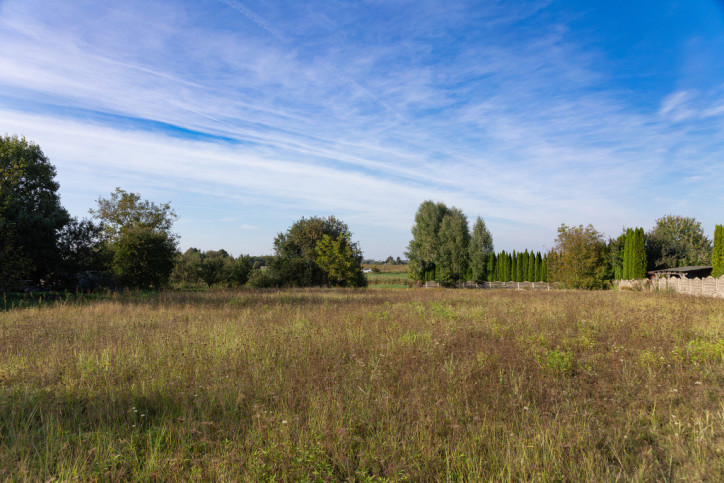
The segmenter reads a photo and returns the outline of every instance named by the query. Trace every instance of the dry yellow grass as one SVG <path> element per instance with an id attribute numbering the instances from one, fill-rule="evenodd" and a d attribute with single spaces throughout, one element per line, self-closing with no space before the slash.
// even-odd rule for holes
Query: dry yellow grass
<path id="1" fill-rule="evenodd" d="M 724 301 L 657 293 L 456 291 L 452 290 L 321 290 L 217 291 L 202 293 L 164 293 L 143 299 L 131 294 L 89 303 L 61 303 L 48 307 L 19 309 L 0 313 L 0 479 L 67 479 L 316 480 L 603 480 L 724 480 Z"/>

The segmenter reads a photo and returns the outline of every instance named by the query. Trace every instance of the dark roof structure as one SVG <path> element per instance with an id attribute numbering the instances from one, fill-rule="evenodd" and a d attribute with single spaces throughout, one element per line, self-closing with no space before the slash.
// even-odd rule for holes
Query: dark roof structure
<path id="1" fill-rule="evenodd" d="M 669 268 L 651 271 L 648 273 L 658 277 L 669 277 L 676 276 L 682 278 L 705 278 L 711 275 L 713 268 L 712 266 L 687 266 L 685 267 Z"/>

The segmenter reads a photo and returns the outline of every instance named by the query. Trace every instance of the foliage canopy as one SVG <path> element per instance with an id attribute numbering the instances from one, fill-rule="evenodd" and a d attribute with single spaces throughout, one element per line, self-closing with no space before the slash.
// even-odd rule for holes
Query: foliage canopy
<path id="1" fill-rule="evenodd" d="M 319 286 L 330 285 L 363 286 L 367 283 L 362 272 L 362 253 L 357 243 L 350 241 L 351 234 L 347 225 L 332 215 L 327 218 L 317 217 L 303 218 L 294 223 L 287 232 L 278 234 L 274 241 L 275 257 L 270 264 L 271 273 L 266 276 L 274 280 L 265 282 L 283 286 Z"/>
<path id="2" fill-rule="evenodd" d="M 658 219 L 653 229 L 647 235 L 647 248 L 649 267 L 653 269 L 672 268 L 687 266 L 709 265 L 711 259 L 712 244 L 710 240 L 705 236 L 701 223 L 694 218 L 674 215 L 667 215 Z"/>
<path id="3" fill-rule="evenodd" d="M 50 279 L 60 260 L 58 245 L 58 233 L 70 220 L 69 214 L 61 205 L 58 193 L 59 185 L 55 179 L 56 170 L 38 145 L 17 136 L 0 136 L 0 227 L 3 234 L 0 238 L 1 257 L 8 263 L 17 260 L 28 269 L 28 273 L 35 283 Z"/>
<path id="4" fill-rule="evenodd" d="M 117 187 L 108 198 L 99 197 L 97 201 L 97 208 L 89 210 L 91 214 L 102 222 L 107 238 L 112 242 L 118 240 L 124 230 L 140 228 L 164 232 L 171 237 L 170 229 L 177 216 L 171 208 L 170 203 L 159 204 L 141 199 L 140 194 L 127 192 L 121 188 Z"/>
<path id="5" fill-rule="evenodd" d="M 606 245 L 602 235 L 592 225 L 572 227 L 562 224 L 558 230 L 558 236 L 548 262 L 549 276 L 552 281 L 562 283 L 566 286 L 572 288 L 591 289 L 602 288 L 609 278 L 606 256 Z"/>

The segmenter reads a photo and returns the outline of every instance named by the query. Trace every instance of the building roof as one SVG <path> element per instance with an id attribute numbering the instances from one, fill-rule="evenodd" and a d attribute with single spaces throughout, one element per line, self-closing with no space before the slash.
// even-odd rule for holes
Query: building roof
<path id="1" fill-rule="evenodd" d="M 709 270 L 713 269 L 713 266 L 684 266 L 686 267 L 668 268 L 651 271 L 654 273 L 685 273 L 694 271 L 698 271 Z"/>

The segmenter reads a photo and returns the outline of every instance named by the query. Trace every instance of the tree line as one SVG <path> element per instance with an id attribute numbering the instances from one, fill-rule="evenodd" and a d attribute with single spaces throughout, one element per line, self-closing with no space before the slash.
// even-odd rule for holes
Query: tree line
<path id="1" fill-rule="evenodd" d="M 717 224 L 713 242 L 706 237 L 700 222 L 690 217 L 667 215 L 657 219 L 654 227 L 648 233 L 641 227 L 626 227 L 620 236 L 607 239 L 591 225 L 572 227 L 561 224 L 553 249 L 544 254 L 525 251 L 521 253 L 493 253 L 493 239 L 481 217 L 477 218 L 472 231 L 469 231 L 467 218 L 460 209 L 447 207 L 444 203 L 427 200 L 420 205 L 416 213 L 407 255 L 409 259 L 411 278 L 422 281 L 434 280 L 450 285 L 460 281 L 544 281 L 559 282 L 569 287 L 591 289 L 607 287 L 613 280 L 645 278 L 648 271 L 687 266 L 713 265 L 713 277 L 724 275 L 724 228 Z"/>
<path id="2" fill-rule="evenodd" d="M 297 286 L 365 286 L 366 281 L 361 268 L 362 254 L 358 244 L 352 241 L 348 226 L 333 216 L 304 218 L 294 223 L 287 232 L 279 233 L 274 242 L 274 255 L 266 257 L 232 256 L 224 250 L 202 252 L 194 247 L 182 254 L 178 250 L 178 236 L 171 230 L 177 216 L 169 203 L 156 203 L 142 199 L 141 195 L 118 188 L 107 197 L 99 197 L 95 208 L 88 210 L 92 218 L 79 220 L 70 216 L 60 202 L 55 168 L 37 145 L 17 136 L 1 136 L 0 141 L 0 289 L 8 290 L 26 288 L 30 284 L 39 288 L 61 290 L 128 287 L 157 289 L 173 283 L 188 285 L 203 283 L 207 285 L 270 287 Z"/>
<path id="3" fill-rule="evenodd" d="M 178 237 L 171 229 L 177 217 L 169 203 L 153 203 L 118 187 L 108 198 L 99 197 L 89 219 L 72 218 L 60 202 L 55 169 L 38 145 L 17 136 L 1 136 L 0 141 L 0 288 L 21 287 L 29 282 L 39 287 L 67 290 L 106 287 L 160 288 L 170 284 L 269 287 L 306 286 L 366 286 L 366 279 L 362 271 L 362 252 L 346 224 L 333 216 L 303 218 L 273 239 L 274 254 L 266 257 L 232 256 L 224 250 L 201 251 L 193 248 L 181 254 L 178 250 Z M 655 226 L 646 233 L 643 228 L 624 228 L 621 236 L 607 239 L 591 225 L 574 227 L 560 225 L 553 249 L 546 253 L 529 251 L 495 254 L 492 235 L 480 216 L 470 228 L 467 216 L 458 208 L 427 200 L 416 211 L 407 253 L 409 277 L 420 281 L 435 280 L 450 285 L 460 281 L 556 281 L 575 288 L 602 288 L 615 279 L 643 278 L 648 270 L 712 264 L 714 277 L 724 275 L 724 227 L 717 225 L 713 242 L 705 236 L 700 222 L 690 217 L 668 215 L 656 220 Z M 403 263 L 400 259 L 387 258 L 387 263 Z"/>

